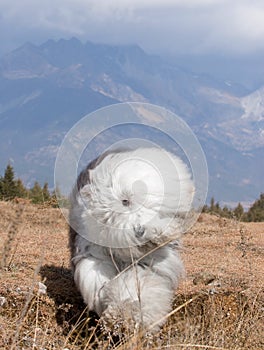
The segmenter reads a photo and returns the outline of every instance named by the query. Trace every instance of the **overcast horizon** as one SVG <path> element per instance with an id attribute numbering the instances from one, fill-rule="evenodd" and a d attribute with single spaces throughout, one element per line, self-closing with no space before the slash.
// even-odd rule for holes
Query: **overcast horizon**
<path id="1" fill-rule="evenodd" d="M 83 42 L 90 41 L 97 43 L 114 44 L 118 45 L 127 44 L 137 44 L 148 53 L 173 58 L 178 56 L 178 63 L 197 71 L 206 71 L 219 77 L 235 79 L 244 74 L 240 82 L 256 87 L 260 83 L 256 82 L 264 72 L 263 64 L 264 50 L 264 2 L 260 0 L 236 0 L 231 3 L 227 0 L 187 0 L 183 3 L 179 0 L 133 0 L 114 0 L 110 2 L 106 0 L 49 0 L 42 2 L 31 0 L 18 1 L 12 0 L 8 2 L 0 0 L 0 57 L 9 52 L 28 42 L 38 45 L 50 39 L 55 39 L 76 37 Z"/>
<path id="2" fill-rule="evenodd" d="M 229 56 L 254 55 L 264 52 L 264 2 L 260 0 L 236 0 L 231 3 L 226 0 L 187 0 L 183 3 L 179 0 L 134 0 L 132 4 L 130 0 L 114 0 L 110 2 L 106 0 L 49 0 L 42 2 L 31 0 L 20 1 L 16 0 L 5 2 L 0 0 L 0 33 L 1 44 L 0 52 L 5 53 L 29 41 L 39 44 L 49 38 L 54 39 L 76 37 L 83 41 L 88 40 L 113 44 L 138 44 L 149 52 L 164 53 L 175 55 L 184 54 L 204 55 L 215 54 Z"/>

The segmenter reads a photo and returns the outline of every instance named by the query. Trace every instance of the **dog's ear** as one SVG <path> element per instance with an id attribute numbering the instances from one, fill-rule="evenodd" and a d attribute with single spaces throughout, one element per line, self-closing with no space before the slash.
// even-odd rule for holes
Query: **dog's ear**
<path id="1" fill-rule="evenodd" d="M 79 190 L 79 193 L 81 197 L 81 198 L 85 199 L 89 199 L 91 196 L 91 184 L 89 183 L 85 185 Z"/>
<path id="2" fill-rule="evenodd" d="M 77 186 L 77 190 L 80 192 L 84 186 L 85 186 L 90 183 L 90 176 L 89 169 L 88 167 L 85 169 L 79 174 L 76 185 Z"/>

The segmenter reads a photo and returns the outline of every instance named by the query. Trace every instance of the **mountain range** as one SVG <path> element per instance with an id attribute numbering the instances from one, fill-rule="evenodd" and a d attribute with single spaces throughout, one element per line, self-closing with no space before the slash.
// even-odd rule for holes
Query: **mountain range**
<path id="1" fill-rule="evenodd" d="M 216 79 L 208 75 L 192 72 L 160 57 L 147 54 L 138 45 L 126 46 L 113 46 L 88 42 L 84 44 L 74 38 L 68 40 L 62 39 L 58 41 L 50 40 L 38 46 L 28 43 L 0 58 L 0 172 L 9 161 L 13 164 L 18 176 L 22 178 L 27 185 L 31 185 L 36 179 L 40 182 L 48 181 L 52 188 L 54 163 L 58 147 L 68 130 L 85 115 L 102 107 L 117 103 L 134 101 L 152 103 L 166 108 L 177 114 L 187 122 L 198 138 L 204 150 L 207 160 L 210 180 L 208 196 L 227 204 L 239 202 L 249 203 L 255 200 L 264 189 L 264 86 L 260 86 L 257 90 L 251 91 L 236 82 Z"/>

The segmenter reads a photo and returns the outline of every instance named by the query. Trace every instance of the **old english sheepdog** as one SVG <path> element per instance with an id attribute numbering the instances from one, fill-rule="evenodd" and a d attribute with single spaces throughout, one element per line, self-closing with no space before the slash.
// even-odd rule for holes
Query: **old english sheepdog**
<path id="1" fill-rule="evenodd" d="M 180 237 L 185 228 L 192 205 L 194 186 L 188 168 L 182 160 L 173 154 L 160 148 L 150 147 L 131 150 L 119 150 L 107 152 L 93 161 L 80 173 L 71 196 L 70 223 L 70 237 L 71 259 L 75 282 L 88 308 L 103 318 L 116 322 L 117 318 L 133 322 L 134 326 L 146 329 L 157 329 L 162 325 L 171 309 L 172 300 L 183 268 L 179 255 L 179 243 Z"/>

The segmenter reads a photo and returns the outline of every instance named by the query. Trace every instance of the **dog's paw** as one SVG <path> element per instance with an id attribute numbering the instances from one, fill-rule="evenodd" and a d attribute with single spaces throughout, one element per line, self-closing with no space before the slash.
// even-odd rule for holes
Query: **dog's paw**
<path id="1" fill-rule="evenodd" d="M 117 305 L 118 304 L 110 304 L 107 308 L 103 313 L 101 317 L 101 323 L 105 329 L 112 332 L 116 334 L 124 332 L 131 332 L 131 330 L 136 331 L 139 329 L 142 323 L 141 316 L 141 310 L 139 301 L 126 300 L 121 302 Z"/>

